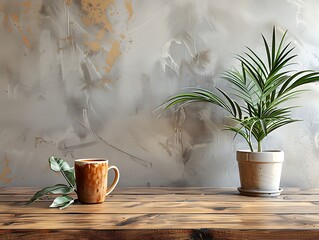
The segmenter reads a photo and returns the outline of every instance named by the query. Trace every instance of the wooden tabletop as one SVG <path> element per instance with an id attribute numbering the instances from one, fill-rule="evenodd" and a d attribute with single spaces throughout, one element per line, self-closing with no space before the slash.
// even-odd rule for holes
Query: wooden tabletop
<path id="1" fill-rule="evenodd" d="M 48 208 L 54 197 L 48 197 L 31 205 L 24 205 L 38 189 L 32 188 L 0 188 L 0 240 L 15 239 L 105 239 L 244 239 L 319 239 L 319 189 L 309 189 L 285 188 L 281 196 L 269 198 L 248 197 L 239 195 L 235 188 L 135 188 L 116 189 L 111 196 L 107 196 L 105 203 L 90 205 L 73 205 L 63 210 Z"/>

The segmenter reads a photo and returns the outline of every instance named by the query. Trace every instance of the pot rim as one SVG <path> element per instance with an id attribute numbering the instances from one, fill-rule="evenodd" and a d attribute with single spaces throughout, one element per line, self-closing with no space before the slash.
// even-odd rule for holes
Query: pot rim
<path id="1" fill-rule="evenodd" d="M 262 152 L 254 151 L 252 152 L 252 151 L 248 149 L 243 149 L 245 150 L 237 150 L 237 152 L 246 153 L 251 153 L 257 154 L 266 153 L 264 154 L 269 153 L 283 153 L 284 151 L 277 149 L 263 150 Z"/>
<path id="2" fill-rule="evenodd" d="M 236 152 L 236 158 L 238 162 L 244 162 L 273 163 L 280 163 L 284 162 L 284 152 L 280 150 L 269 150 L 262 152 L 252 152 L 249 150 L 240 150 Z"/>

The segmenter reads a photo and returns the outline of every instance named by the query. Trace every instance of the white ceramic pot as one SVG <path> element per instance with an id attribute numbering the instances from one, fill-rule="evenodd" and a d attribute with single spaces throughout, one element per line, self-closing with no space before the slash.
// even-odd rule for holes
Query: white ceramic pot
<path id="1" fill-rule="evenodd" d="M 241 186 L 242 187 L 238 188 L 239 192 L 244 195 L 257 196 L 275 196 L 280 195 L 282 190 L 280 187 L 280 182 L 282 169 L 282 165 L 284 161 L 284 152 L 279 150 L 275 150 L 260 152 L 251 152 L 248 150 L 237 151 L 237 159 L 238 163 Z"/>

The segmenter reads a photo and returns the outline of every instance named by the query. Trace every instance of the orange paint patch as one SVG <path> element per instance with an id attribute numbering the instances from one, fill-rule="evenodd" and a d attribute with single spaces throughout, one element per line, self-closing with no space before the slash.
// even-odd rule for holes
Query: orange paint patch
<path id="1" fill-rule="evenodd" d="M 110 72 L 115 62 L 120 55 L 121 54 L 120 49 L 120 45 L 118 41 L 114 41 L 110 50 L 106 59 L 106 63 L 109 65 L 106 67 L 105 66 L 105 70 L 108 74 Z"/>
<path id="2" fill-rule="evenodd" d="M 22 12 L 27 13 L 30 11 L 32 4 L 31 0 L 27 0 L 23 2 L 22 3 L 23 8 L 24 6 L 24 11 Z"/>
<path id="3" fill-rule="evenodd" d="M 133 14 L 132 0 L 125 0 L 125 6 L 127 10 L 129 17 L 128 19 L 132 19 L 131 18 Z"/>
<path id="4" fill-rule="evenodd" d="M 32 4 L 31 0 L 27 0 L 23 2 L 22 5 L 26 8 L 30 8 Z"/>
<path id="5" fill-rule="evenodd" d="M 100 48 L 100 43 L 96 41 L 92 41 L 90 42 L 86 42 L 84 43 L 89 50 L 91 51 L 95 51 L 95 52 L 99 51 L 101 47 Z"/>
<path id="6" fill-rule="evenodd" d="M 23 34 L 22 37 L 22 39 L 24 43 L 27 48 L 31 48 L 31 45 L 29 40 L 27 36 Z"/>
<path id="7" fill-rule="evenodd" d="M 112 79 L 104 78 L 102 80 L 103 85 L 104 84 L 112 84 L 114 81 Z"/>
<path id="8" fill-rule="evenodd" d="M 0 174 L 0 181 L 4 183 L 8 184 L 12 182 L 12 178 L 7 177 L 11 174 L 11 171 L 9 167 L 9 159 L 5 158 L 4 162 L 3 163 L 3 168 Z"/>
<path id="9" fill-rule="evenodd" d="M 99 41 L 103 40 L 105 35 L 105 31 L 106 30 L 102 29 L 98 31 L 96 35 L 96 40 Z"/>
<path id="10" fill-rule="evenodd" d="M 88 16 L 83 16 L 81 19 L 83 24 L 88 27 L 89 26 L 93 25 L 94 23 L 93 19 Z"/>
<path id="11" fill-rule="evenodd" d="M 8 32 L 12 32 L 16 29 L 20 35 L 22 40 L 24 44 L 27 48 L 31 48 L 31 43 L 29 38 L 32 37 L 32 30 L 30 26 L 26 26 L 24 20 L 24 16 L 29 13 L 32 6 L 32 1 L 30 0 L 27 0 L 23 1 L 12 1 L 12 3 L 8 4 L 8 5 L 7 9 L 6 6 L 2 6 L 2 10 L 5 13 L 2 22 L 4 27 Z"/>
<path id="12" fill-rule="evenodd" d="M 107 17 L 106 12 L 110 6 L 110 5 L 114 4 L 114 0 L 81 0 L 82 8 L 82 9 L 87 15 L 94 23 L 99 25 L 110 32 L 113 32 L 112 26 Z"/>
<path id="13" fill-rule="evenodd" d="M 10 22 L 9 19 L 8 15 L 5 15 L 3 19 L 3 25 L 5 29 L 7 29 L 8 32 L 12 32 L 12 30 L 13 30 Z"/>
<path id="14" fill-rule="evenodd" d="M 19 20 L 19 16 L 16 14 L 14 13 L 10 15 L 10 17 L 14 23 L 18 24 Z"/>
<path id="15" fill-rule="evenodd" d="M 72 5 L 73 1 L 74 0 L 65 0 L 65 4 L 69 6 Z"/>

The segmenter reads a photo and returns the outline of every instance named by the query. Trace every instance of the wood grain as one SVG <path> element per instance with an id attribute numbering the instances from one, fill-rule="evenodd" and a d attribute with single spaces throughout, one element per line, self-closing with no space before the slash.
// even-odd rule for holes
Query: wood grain
<path id="1" fill-rule="evenodd" d="M 229 187 L 227 188 L 219 188 L 197 187 L 144 187 L 146 188 L 140 187 L 130 187 L 128 188 L 119 188 L 115 189 L 112 193 L 114 195 L 124 194 L 127 195 L 161 195 L 170 194 L 203 195 L 220 195 L 239 194 L 236 188 Z M 10 187 L 6 188 L 0 189 L 0 194 L 11 194 L 15 195 L 26 194 L 33 194 L 41 188 L 29 187 Z M 288 187 L 283 189 L 282 195 L 319 195 L 319 189 L 306 189 L 294 187 Z"/>
<path id="2" fill-rule="evenodd" d="M 73 214 L 60 212 L 60 214 L 52 214 L 48 217 L 47 215 L 34 213 L 35 214 L 0 214 L 0 221 L 2 224 L 1 229 L 92 229 L 146 229 L 150 228 L 155 229 L 196 229 L 200 228 L 237 229 L 285 229 L 289 228 L 294 229 L 319 229 L 319 214 L 226 214 L 155 214 L 151 213 L 145 214 L 113 214 L 93 213 L 87 214 L 79 213 Z"/>
<path id="3" fill-rule="evenodd" d="M 111 230 L 92 230 L 88 229 L 84 231 L 80 230 L 40 230 L 36 231 L 30 230 L 17 230 L 13 231 L 0 229 L 0 234 L 3 240 L 21 239 L 32 240 L 56 239 L 71 240 L 77 239 L 78 240 L 85 240 L 92 239 L 97 240 L 114 239 L 118 240 L 122 239 L 139 240 L 159 239 L 172 240 L 183 240 L 187 239 L 192 240 L 236 240 L 240 239 L 244 240 L 249 239 L 259 239 L 263 240 L 267 239 L 276 240 L 311 240 L 318 239 L 318 230 L 289 230 L 285 231 L 275 230 L 271 231 L 267 230 L 248 230 L 226 229 L 200 229 L 143 229 L 143 231 L 131 229 Z"/>
<path id="4" fill-rule="evenodd" d="M 235 188 L 132 188 L 118 189 L 101 204 L 84 205 L 78 204 L 73 205 L 63 210 L 48 207 L 55 196 L 47 196 L 43 199 L 31 205 L 25 205 L 25 201 L 29 199 L 39 188 L 0 188 L 0 240 L 27 239 L 123 239 L 243 239 L 319 239 L 319 189 L 310 189 L 286 188 L 282 196 L 271 198 L 261 198 L 240 196 Z"/>
<path id="5" fill-rule="evenodd" d="M 154 195 L 153 194 L 151 198 L 152 202 L 206 202 L 223 201 L 227 200 L 229 202 L 243 202 L 241 201 L 253 202 L 270 201 L 268 202 L 277 201 L 309 201 L 307 202 L 319 201 L 319 195 L 282 195 L 275 197 L 271 197 L 263 198 L 243 196 L 236 193 L 234 194 L 230 194 L 225 197 L 225 195 L 190 195 L 182 194 L 184 195 L 176 194 Z M 106 197 L 106 202 L 136 202 L 134 201 L 149 202 L 150 200 L 150 195 L 119 195 L 110 195 Z M 33 194 L 18 195 L 8 194 L 2 194 L 0 197 L 0 202 L 7 202 L 18 201 L 25 202 L 31 199 Z M 47 195 L 42 198 L 38 201 L 53 201 L 56 196 L 54 195 Z M 70 195 L 76 198 L 75 193 Z"/>
<path id="6" fill-rule="evenodd" d="M 161 202 L 160 204 L 157 202 L 136 202 L 105 202 L 101 204 L 83 204 L 73 205 L 64 210 L 63 213 L 129 213 L 133 214 L 156 213 L 154 214 L 161 213 L 169 214 L 176 213 L 241 213 L 239 214 L 248 213 L 254 214 L 271 213 L 315 213 L 319 214 L 319 202 L 289 202 L 289 204 L 281 202 L 200 202 Z M 0 213 L 43 213 L 41 214 L 50 213 L 58 213 L 62 212 L 54 208 L 48 209 L 50 202 L 37 202 L 31 205 L 26 205 L 22 202 L 6 202 L 4 203 L 0 202 Z"/>

